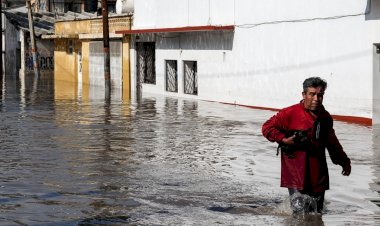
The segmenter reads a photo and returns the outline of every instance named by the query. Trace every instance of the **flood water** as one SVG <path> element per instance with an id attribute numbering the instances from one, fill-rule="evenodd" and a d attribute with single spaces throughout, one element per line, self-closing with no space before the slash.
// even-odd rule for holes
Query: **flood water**
<path id="1" fill-rule="evenodd" d="M 287 190 L 279 187 L 280 179 L 280 159 L 276 154 L 276 145 L 267 141 L 261 134 L 261 124 L 276 112 L 259 110 L 217 103 L 150 95 L 144 95 L 141 100 L 126 100 L 95 98 L 86 101 L 80 97 L 75 98 L 55 95 L 54 86 L 50 81 L 40 81 L 36 89 L 31 81 L 21 84 L 18 79 L 7 79 L 0 100 L 0 225 L 380 225 L 380 126 L 369 127 L 335 121 L 335 130 L 352 162 L 352 173 L 348 178 L 341 175 L 341 167 L 334 165 L 328 160 L 330 172 L 330 190 L 326 192 L 324 216 L 312 216 L 294 219 L 287 204 Z"/>

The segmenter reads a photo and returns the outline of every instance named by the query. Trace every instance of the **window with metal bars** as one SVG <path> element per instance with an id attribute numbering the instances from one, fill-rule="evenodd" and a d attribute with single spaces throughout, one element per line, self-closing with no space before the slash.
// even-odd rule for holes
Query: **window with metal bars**
<path id="1" fill-rule="evenodd" d="M 197 65 L 197 61 L 184 61 L 184 93 L 186 94 L 197 95 L 198 93 Z"/>
<path id="2" fill-rule="evenodd" d="M 166 78 L 166 91 L 171 92 L 178 92 L 178 80 L 177 65 L 177 61 L 175 60 L 165 60 Z"/>
<path id="3" fill-rule="evenodd" d="M 155 84 L 156 82 L 155 61 L 155 43 L 153 42 L 137 42 L 136 44 L 137 58 L 137 75 L 141 82 L 149 84 Z"/>

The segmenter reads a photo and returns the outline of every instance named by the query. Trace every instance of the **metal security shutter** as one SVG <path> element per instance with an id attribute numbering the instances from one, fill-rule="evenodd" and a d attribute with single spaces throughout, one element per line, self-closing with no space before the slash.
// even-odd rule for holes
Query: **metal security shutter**
<path id="1" fill-rule="evenodd" d="M 110 59 L 111 75 L 111 79 L 112 87 L 118 89 L 122 89 L 122 42 L 120 41 L 114 41 L 110 42 Z"/>
<path id="2" fill-rule="evenodd" d="M 98 41 L 96 42 L 90 42 L 89 70 L 90 94 L 90 98 L 94 99 L 103 98 L 104 96 L 104 88 L 105 84 L 104 75 L 104 63 L 103 42 Z M 112 92 L 112 96 L 117 98 L 121 98 L 122 78 L 122 41 L 110 41 L 110 66 L 111 78 Z"/>

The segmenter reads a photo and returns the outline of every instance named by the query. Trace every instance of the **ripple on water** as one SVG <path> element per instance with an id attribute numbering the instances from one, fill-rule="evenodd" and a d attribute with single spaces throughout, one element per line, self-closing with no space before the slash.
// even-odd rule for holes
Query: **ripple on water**
<path id="1" fill-rule="evenodd" d="M 329 162 L 332 189 L 326 192 L 326 210 L 322 218 L 317 216 L 307 216 L 293 219 L 289 206 L 287 190 L 279 187 L 280 173 L 280 159 L 276 154 L 276 145 L 265 140 L 261 135 L 261 125 L 273 112 L 200 101 L 160 97 L 144 97 L 140 102 L 133 100 L 126 102 L 114 99 L 109 102 L 98 99 L 71 99 L 54 97 L 54 91 L 44 87 L 34 99 L 22 96 L 15 86 L 6 92 L 5 101 L 1 102 L 0 127 L 0 155 L 0 182 L 0 218 L 8 224 L 35 225 L 63 224 L 74 225 L 123 225 L 127 224 L 138 225 L 248 225 L 253 222 L 264 225 L 341 225 L 359 222 L 369 225 L 379 224 L 380 158 L 379 129 L 338 122 L 335 123 L 335 130 L 352 161 L 353 171 L 350 177 L 340 176 L 341 168 Z"/>

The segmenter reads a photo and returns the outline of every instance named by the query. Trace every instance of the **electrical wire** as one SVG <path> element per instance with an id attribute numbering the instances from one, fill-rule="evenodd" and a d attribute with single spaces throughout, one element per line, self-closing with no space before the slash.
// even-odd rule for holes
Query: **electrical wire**
<path id="1" fill-rule="evenodd" d="M 292 23 L 303 22 L 307 22 L 319 20 L 332 20 L 344 18 L 349 17 L 354 17 L 359 16 L 366 15 L 365 13 L 362 13 L 358 14 L 354 14 L 338 16 L 329 17 L 319 18 L 298 19 L 294 20 L 287 20 L 277 21 L 265 22 L 253 24 L 247 24 L 235 25 L 236 27 L 243 28 L 252 28 L 264 25 L 268 25 L 284 23 Z"/>
<path id="2" fill-rule="evenodd" d="M 307 22 L 319 20 L 334 20 L 343 18 L 361 16 L 366 15 L 370 13 L 371 5 L 371 1 L 373 0 L 370 0 L 367 7 L 366 11 L 364 13 L 352 14 L 336 16 L 326 17 L 309 18 L 303 19 L 287 20 L 283 20 L 266 22 L 251 24 L 245 24 L 235 25 L 235 27 L 246 29 L 252 28 L 264 25 L 268 25 L 284 23 L 292 23 Z"/>

